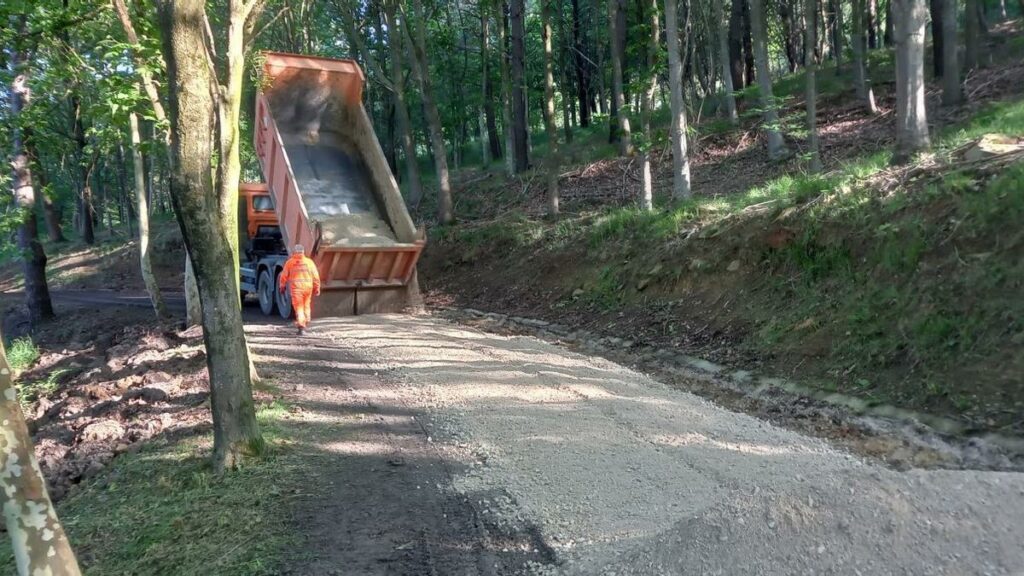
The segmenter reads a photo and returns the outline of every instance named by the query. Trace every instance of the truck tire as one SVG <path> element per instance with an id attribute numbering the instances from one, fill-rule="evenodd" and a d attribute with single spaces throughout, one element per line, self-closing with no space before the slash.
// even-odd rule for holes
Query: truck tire
<path id="1" fill-rule="evenodd" d="M 268 316 L 272 315 L 275 311 L 277 300 L 277 293 L 275 281 L 269 270 L 264 269 L 259 273 L 257 285 L 257 291 L 259 299 L 260 309 L 263 315 Z"/>
<path id="2" fill-rule="evenodd" d="M 276 298 L 277 310 L 281 318 L 287 320 L 291 318 L 293 313 L 290 295 L 290 288 L 283 293 L 275 290 L 274 294 Z"/>

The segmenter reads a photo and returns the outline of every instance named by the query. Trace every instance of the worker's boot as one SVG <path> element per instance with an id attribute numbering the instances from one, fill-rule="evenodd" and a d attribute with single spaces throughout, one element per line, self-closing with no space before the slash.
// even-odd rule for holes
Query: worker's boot
<path id="1" fill-rule="evenodd" d="M 299 326 L 297 330 L 297 335 L 302 336 L 305 334 L 305 328 L 301 326 Z"/>

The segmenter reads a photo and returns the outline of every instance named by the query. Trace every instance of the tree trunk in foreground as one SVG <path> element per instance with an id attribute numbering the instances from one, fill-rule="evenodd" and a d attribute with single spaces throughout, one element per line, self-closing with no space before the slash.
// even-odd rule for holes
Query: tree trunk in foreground
<path id="1" fill-rule="evenodd" d="M 238 232 L 225 228 L 221 220 L 213 176 L 217 145 L 215 93 L 217 87 L 207 63 L 204 33 L 205 10 L 203 0 L 179 0 L 162 4 L 160 11 L 164 57 L 167 64 L 173 166 L 171 184 L 171 194 L 189 255 L 194 265 L 196 282 L 202 305 L 202 320 L 210 383 L 214 434 L 213 467 L 216 473 L 239 466 L 244 459 L 261 451 L 263 444 L 255 416 L 247 351 L 236 284 L 236 271 L 228 237 Z"/>
<path id="2" fill-rule="evenodd" d="M 670 128 L 670 135 L 673 165 L 672 170 L 672 196 L 674 200 L 684 200 L 691 196 L 691 182 L 687 146 L 687 124 L 685 104 L 683 96 L 683 65 L 681 60 L 677 8 L 677 0 L 665 0 L 665 11 L 671 115 Z M 736 122 L 735 102 L 732 92 L 728 66 L 728 50 L 722 25 L 721 0 L 715 0 L 715 14 L 719 24 L 720 51 L 723 58 L 723 77 L 727 92 L 726 97 L 730 105 L 730 121 Z"/>
<path id="3" fill-rule="evenodd" d="M 134 169 L 134 181 L 136 192 L 138 214 L 140 266 L 142 276 L 157 318 L 166 318 L 168 315 L 159 286 L 156 281 L 152 267 L 149 243 L 149 211 L 144 178 L 144 162 L 140 147 L 141 140 L 139 131 L 137 115 L 133 112 L 129 116 L 130 123 L 132 152 Z"/>
<path id="4" fill-rule="evenodd" d="M 421 0 L 413 0 L 413 9 L 417 21 L 414 27 L 407 17 L 402 26 L 405 35 L 415 35 L 408 38 L 412 54 L 412 68 L 421 88 L 421 94 L 425 111 L 439 186 L 438 197 L 438 219 L 441 224 L 449 224 L 454 220 L 450 179 L 447 158 L 447 151 L 444 141 L 441 120 L 435 97 L 426 54 L 426 20 Z"/>
<path id="5" fill-rule="evenodd" d="M 553 55 L 552 48 L 551 3 L 555 0 L 541 0 L 542 4 L 542 38 L 544 53 L 544 86 L 546 119 L 545 124 L 549 147 L 546 171 L 547 175 L 547 186 L 548 214 L 553 217 L 559 215 L 559 192 L 558 188 L 559 172 L 559 152 L 558 133 L 555 120 L 554 87 Z"/>
<path id="6" fill-rule="evenodd" d="M 611 53 L 613 77 L 613 98 L 617 112 L 617 123 L 613 124 L 614 136 L 619 144 L 618 150 L 621 156 L 629 155 L 632 151 L 629 116 L 627 103 L 624 96 L 623 65 L 625 28 L 625 4 L 623 0 L 609 0 L 610 10 L 610 16 L 609 21 L 611 37 Z"/>
<path id="7" fill-rule="evenodd" d="M 650 30 L 647 44 L 646 63 L 644 67 L 645 81 L 641 94 L 641 120 L 644 137 L 644 143 L 641 159 L 642 187 L 641 207 L 645 210 L 653 210 L 653 179 L 651 165 L 651 157 L 653 145 L 653 133 L 651 127 L 651 116 L 654 96 L 657 86 L 657 71 L 655 66 L 657 58 L 659 34 L 659 17 L 657 7 L 657 0 L 648 0 L 645 4 L 644 9 Z"/>
<path id="8" fill-rule="evenodd" d="M 18 244 L 24 263 L 24 285 L 27 309 L 33 324 L 52 318 L 54 313 L 47 282 L 46 273 L 47 258 L 38 237 L 38 226 L 35 211 L 35 193 L 32 181 L 29 155 L 23 144 L 23 132 L 17 125 L 12 132 L 12 142 L 13 194 L 15 202 L 21 212 L 22 222 L 18 231 Z M 10 114 L 16 123 L 20 121 L 19 115 L 31 99 L 26 74 L 19 74 L 13 81 L 10 91 Z M 19 71 L 25 63 L 25 54 L 19 51 L 15 55 L 15 70 Z"/>
<path id="9" fill-rule="evenodd" d="M 924 58 L 925 30 L 927 12 L 923 0 L 891 0 L 894 23 L 894 33 L 896 76 L 896 143 L 893 162 L 899 164 L 909 162 L 914 154 L 930 146 L 925 104 Z"/>
<path id="10" fill-rule="evenodd" d="M 809 169 L 813 174 L 821 171 L 822 167 L 818 134 L 816 122 L 816 101 L 817 97 L 816 76 L 817 64 L 814 52 L 814 47 L 817 43 L 815 21 L 817 9 L 817 0 L 805 0 L 805 20 L 809 23 L 805 28 L 804 56 L 806 84 L 806 103 L 807 125 L 809 133 L 808 143 L 809 149 Z M 855 12 L 854 17 L 858 17 Z"/>
<path id="11" fill-rule="evenodd" d="M 957 28 L 957 0 L 941 0 L 942 4 L 944 35 L 947 40 L 945 44 L 943 57 L 944 61 L 943 90 L 942 100 L 944 105 L 953 106 L 960 104 L 963 99 L 963 95 L 960 83 L 960 75 L 958 59 Z"/>
<path id="12" fill-rule="evenodd" d="M 722 4 L 723 0 L 714 0 L 714 14 L 718 39 L 718 45 L 719 57 L 722 70 L 722 79 L 727 117 L 732 125 L 737 126 L 739 122 L 735 96 L 734 71 L 729 46 L 728 30 L 724 17 Z M 678 46 L 679 42 L 677 17 L 668 23 L 667 33 L 669 37 L 670 86 L 671 86 L 673 42 Z M 677 13 L 676 0 L 666 0 L 666 19 L 670 18 L 668 1 L 674 2 L 671 9 L 673 14 Z M 681 91 L 682 77 L 682 69 L 680 63 L 680 86 L 676 88 L 670 88 L 674 91 Z"/>
<path id="13" fill-rule="evenodd" d="M 579 0 L 572 0 L 572 12 L 573 16 L 572 29 L 573 56 L 572 61 L 576 75 L 576 83 L 579 112 L 579 125 L 583 128 L 589 127 L 591 114 L 590 99 L 590 79 L 589 64 L 584 52 L 585 39 L 581 19 Z M 567 66 L 569 62 L 565 62 L 562 66 Z"/>
<path id="14" fill-rule="evenodd" d="M 761 104 L 764 110 L 763 117 L 768 140 L 768 152 L 770 160 L 777 161 L 785 158 L 788 154 L 780 128 L 776 102 L 772 90 L 772 80 L 770 74 L 763 5 L 763 0 L 750 0 L 750 16 L 753 39 L 756 68 L 756 74 L 761 96 Z"/>
<path id="15" fill-rule="evenodd" d="M 77 576 L 81 573 L 73 551 L 46 490 L 46 484 L 39 467 L 13 381 L 13 377 L 0 334 L 0 424 L 0 467 L 5 473 L 0 475 L 0 484 L 6 528 L 13 548 L 18 574 L 22 576 L 48 575 L 53 576 Z"/>
<path id="16" fill-rule="evenodd" d="M 853 33 L 852 37 L 854 58 L 855 91 L 858 98 L 863 101 L 865 106 L 869 113 L 873 114 L 878 113 L 872 89 L 868 81 L 866 65 L 866 53 L 867 40 L 864 33 L 864 25 L 865 21 L 864 4 L 865 0 L 853 0 Z"/>

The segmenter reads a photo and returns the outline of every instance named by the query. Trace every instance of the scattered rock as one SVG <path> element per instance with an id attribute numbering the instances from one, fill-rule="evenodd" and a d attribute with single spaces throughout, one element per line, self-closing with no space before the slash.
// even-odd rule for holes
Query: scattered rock
<path id="1" fill-rule="evenodd" d="M 99 420 L 86 425 L 78 434 L 80 441 L 106 441 L 118 438 L 124 435 L 125 431 L 123 426 L 118 422 L 114 420 Z"/>
<path id="2" fill-rule="evenodd" d="M 971 162 L 977 162 L 1010 153 L 1024 151 L 1024 144 L 1016 138 L 1001 134 L 986 134 L 980 138 L 977 142 L 964 153 L 964 160 Z"/>
<path id="3" fill-rule="evenodd" d="M 727 270 L 731 272 L 734 272 L 739 270 L 741 266 L 741 264 L 739 260 L 734 260 L 728 265 Z"/>

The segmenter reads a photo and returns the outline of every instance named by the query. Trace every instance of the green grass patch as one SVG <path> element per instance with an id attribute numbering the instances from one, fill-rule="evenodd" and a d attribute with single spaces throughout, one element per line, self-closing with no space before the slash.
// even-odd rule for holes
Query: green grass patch
<path id="1" fill-rule="evenodd" d="M 30 336 L 14 339 L 7 348 L 7 359 L 13 370 L 17 373 L 25 370 L 32 366 L 40 357 L 40 352 Z"/>
<path id="2" fill-rule="evenodd" d="M 70 371 L 67 369 L 58 369 L 50 372 L 44 379 L 21 383 L 17 383 L 18 396 L 19 400 L 23 407 L 27 407 L 40 398 L 47 397 L 56 391 L 59 387 L 61 377 Z"/>
<path id="3" fill-rule="evenodd" d="M 277 402 L 260 408 L 258 416 L 268 447 L 259 459 L 249 462 L 244 468 L 218 476 L 210 471 L 209 460 L 210 434 L 167 442 L 157 441 L 137 453 L 120 455 L 108 470 L 72 491 L 58 506 L 58 512 L 87 575 L 161 574 L 174 575 L 243 575 L 280 574 L 285 554 L 298 545 L 289 525 L 289 495 L 302 486 L 303 474 L 299 458 L 280 445 L 285 435 L 279 422 L 287 407 Z M 0 557 L 0 572 L 13 573 L 13 558 L 5 544 Z"/>

